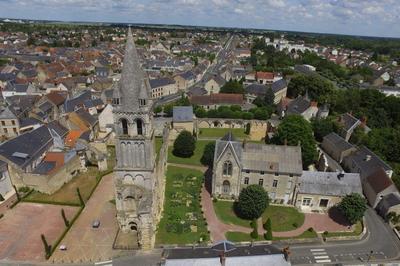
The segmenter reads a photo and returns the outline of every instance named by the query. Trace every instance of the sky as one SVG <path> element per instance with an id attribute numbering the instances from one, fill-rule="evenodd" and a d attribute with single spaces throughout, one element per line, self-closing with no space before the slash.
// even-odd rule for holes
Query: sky
<path id="1" fill-rule="evenodd" d="M 16 0 L 0 0 L 0 17 L 48 20 L 77 21 L 113 22 L 134 23 L 169 24 L 211 26 L 234 27 L 313 32 L 335 33 L 354 35 L 391 37 L 400 37 L 400 0 L 153 0 Z"/>

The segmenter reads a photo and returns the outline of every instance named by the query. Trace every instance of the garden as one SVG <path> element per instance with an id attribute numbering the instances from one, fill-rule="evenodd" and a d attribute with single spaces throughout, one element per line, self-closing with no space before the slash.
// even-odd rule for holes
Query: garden
<path id="1" fill-rule="evenodd" d="M 202 212 L 200 202 L 200 194 L 203 181 L 203 173 L 195 170 L 184 168 L 169 166 L 167 170 L 165 197 L 163 216 L 159 224 L 156 241 L 158 245 L 167 244 L 187 244 L 200 243 L 209 240 L 209 235 L 207 229 L 207 225 Z"/>
<path id="2" fill-rule="evenodd" d="M 175 156 L 173 153 L 173 147 L 171 146 L 169 147 L 168 152 L 168 163 L 183 164 L 196 165 L 201 166 L 201 157 L 203 156 L 204 150 L 207 144 L 212 142 L 214 141 L 197 140 L 195 146 L 196 146 L 194 152 L 192 156 L 186 158 Z"/>
<path id="3" fill-rule="evenodd" d="M 245 129 L 241 128 L 200 128 L 199 131 L 199 138 L 213 138 L 218 139 L 216 138 L 221 138 L 227 134 L 228 132 L 232 132 L 236 139 L 243 139 L 248 138 L 248 136 L 245 132 Z"/>

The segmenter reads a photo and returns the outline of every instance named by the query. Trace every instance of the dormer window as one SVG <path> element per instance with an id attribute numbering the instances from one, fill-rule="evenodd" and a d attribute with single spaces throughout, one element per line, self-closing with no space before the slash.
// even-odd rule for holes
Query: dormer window
<path id="1" fill-rule="evenodd" d="M 139 105 L 141 106 L 145 106 L 146 104 L 146 100 L 144 99 L 139 99 Z"/>

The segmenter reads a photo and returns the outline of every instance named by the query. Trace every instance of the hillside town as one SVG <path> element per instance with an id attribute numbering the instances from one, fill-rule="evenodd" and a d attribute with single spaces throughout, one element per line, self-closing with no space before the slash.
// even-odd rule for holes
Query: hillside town
<path id="1" fill-rule="evenodd" d="M 0 28 L 0 263 L 29 263 L 119 265 L 236 265 L 247 262 L 256 265 L 355 264 L 396 262 L 400 254 L 400 129 L 400 55 L 309 41 L 291 33 L 265 31 L 259 33 L 117 26 L 45 24 L 2 20 Z"/>

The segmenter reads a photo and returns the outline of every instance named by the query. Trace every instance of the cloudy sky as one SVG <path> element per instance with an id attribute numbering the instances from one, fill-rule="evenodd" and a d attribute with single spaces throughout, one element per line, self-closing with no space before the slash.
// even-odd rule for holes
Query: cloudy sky
<path id="1" fill-rule="evenodd" d="M 0 17 L 78 21 L 104 21 L 111 22 L 172 24 L 260 28 L 267 29 L 303 31 L 337 33 L 376 36 L 400 37 L 400 0 L 153 0 L 17 0 L 0 0 Z"/>

